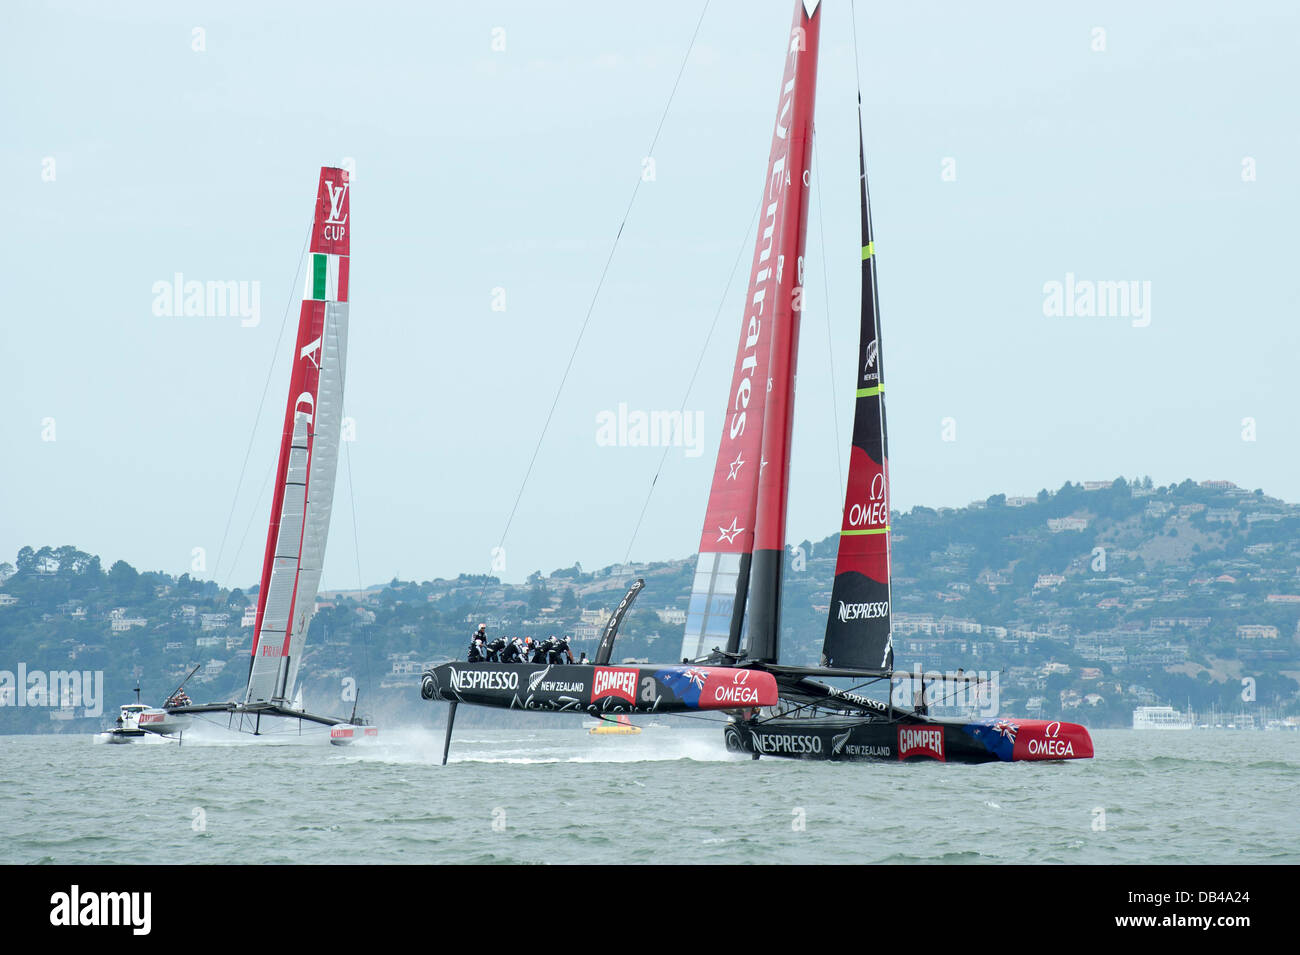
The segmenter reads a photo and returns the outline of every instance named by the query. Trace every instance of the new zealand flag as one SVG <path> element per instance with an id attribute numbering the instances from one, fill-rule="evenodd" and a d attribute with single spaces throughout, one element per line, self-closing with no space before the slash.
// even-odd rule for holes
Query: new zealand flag
<path id="1" fill-rule="evenodd" d="M 1019 725 L 1010 720 L 999 718 L 997 719 L 987 719 L 971 723 L 964 727 L 965 732 L 980 740 L 985 746 L 987 750 L 1003 761 L 1011 761 L 1013 757 L 1015 739 L 1019 729 Z"/>
<path id="2" fill-rule="evenodd" d="M 655 679 L 666 686 L 689 707 L 698 707 L 701 693 L 708 676 L 707 671 L 697 667 L 678 666 L 663 669 L 655 672 Z"/>

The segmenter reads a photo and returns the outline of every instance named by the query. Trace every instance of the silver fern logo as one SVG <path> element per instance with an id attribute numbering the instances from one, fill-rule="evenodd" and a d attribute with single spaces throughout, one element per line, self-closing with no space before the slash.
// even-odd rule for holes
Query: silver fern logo
<path id="1" fill-rule="evenodd" d="M 831 753 L 838 756 L 842 751 L 850 736 L 851 730 L 832 736 L 831 742 Z"/>

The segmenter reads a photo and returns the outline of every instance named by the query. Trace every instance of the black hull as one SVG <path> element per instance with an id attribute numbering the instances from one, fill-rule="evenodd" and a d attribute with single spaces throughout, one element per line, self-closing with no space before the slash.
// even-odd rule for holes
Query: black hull
<path id="1" fill-rule="evenodd" d="M 1092 758 L 1093 750 L 1089 734 L 1083 726 L 1055 721 L 1003 719 L 961 720 L 938 719 L 897 711 L 893 718 L 846 716 L 762 719 L 730 722 L 724 731 L 728 750 L 765 756 L 832 761 L 932 761 L 974 763 Z"/>
<path id="2" fill-rule="evenodd" d="M 421 695 L 426 700 L 500 708 L 554 712 L 582 712 L 592 714 L 658 714 L 711 710 L 739 711 L 774 705 L 778 699 L 777 683 L 770 673 L 744 668 L 676 664 L 629 666 L 477 662 L 441 664 L 423 673 Z"/>

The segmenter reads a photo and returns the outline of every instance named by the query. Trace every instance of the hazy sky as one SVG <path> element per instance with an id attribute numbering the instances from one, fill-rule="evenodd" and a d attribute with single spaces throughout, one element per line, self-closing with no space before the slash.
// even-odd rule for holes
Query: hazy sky
<path id="1" fill-rule="evenodd" d="M 146 568 L 185 573 L 202 547 L 206 577 L 245 587 L 257 579 L 293 331 L 275 348 L 287 305 L 295 322 L 301 286 L 294 282 L 321 163 L 354 162 L 352 304 L 347 410 L 357 424 L 341 472 L 324 586 L 365 583 L 487 570 L 703 3 L 9 3 L 0 14 L 0 160 L 7 224 L 0 234 L 6 304 L 0 328 L 0 560 L 24 545 L 69 544 Z M 1300 500 L 1296 259 L 1300 216 L 1299 15 L 1292 3 L 857 3 L 857 20 L 877 242 L 895 507 L 958 505 L 995 493 L 1030 494 L 1065 481 L 1150 474 L 1157 483 L 1217 477 Z M 712 0 L 654 154 L 656 179 L 641 190 L 505 546 L 507 580 L 581 561 L 588 568 L 622 560 L 662 449 L 607 446 L 596 440 L 600 412 L 674 410 L 682 400 L 742 240 L 745 254 L 685 408 L 703 415 L 699 451 L 672 449 L 631 556 L 639 561 L 685 556 L 696 549 L 735 351 L 752 242 L 744 237 L 762 185 L 792 2 Z M 858 318 L 855 78 L 848 6 L 824 3 L 815 174 L 825 216 L 810 219 L 789 529 L 791 542 L 830 534 L 839 524 Z M 187 280 L 259 283 L 259 319 L 156 316 L 154 283 Z M 1144 313 L 1118 317 L 1045 315 L 1045 284 L 1137 281 Z"/>

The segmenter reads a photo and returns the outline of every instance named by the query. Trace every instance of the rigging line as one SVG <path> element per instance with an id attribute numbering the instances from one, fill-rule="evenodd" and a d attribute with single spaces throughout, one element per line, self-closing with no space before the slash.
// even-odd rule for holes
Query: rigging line
<path id="1" fill-rule="evenodd" d="M 266 475 L 259 491 L 254 500 L 254 504 L 237 548 L 232 558 L 232 565 L 229 573 L 232 574 L 246 542 L 248 534 L 256 521 L 259 512 L 258 508 L 276 472 L 276 466 L 273 462 L 268 468 Z M 260 586 L 260 575 L 257 584 Z"/>
<path id="2" fill-rule="evenodd" d="M 861 89 L 860 70 L 858 52 L 856 21 L 856 5 L 855 0 L 850 0 L 849 6 L 851 15 L 856 87 L 858 96 L 859 112 L 861 108 Z"/>
<path id="3" fill-rule="evenodd" d="M 702 365 L 718 321 L 724 308 L 738 268 L 742 260 L 762 205 L 761 198 L 755 208 L 729 275 L 723 292 L 684 394 L 679 411 L 684 415 L 686 406 Z M 626 551 L 623 564 L 626 569 L 632 549 L 650 502 L 655 487 L 662 471 L 671 446 L 666 444 L 657 469 L 653 477 Z M 626 571 L 623 576 L 630 575 L 630 571 Z"/>
<path id="4" fill-rule="evenodd" d="M 829 697 L 795 705 L 794 709 L 788 709 L 763 719 L 755 721 L 758 726 L 777 718 L 786 717 L 805 709 L 816 709 L 821 708 L 834 709 L 834 699 Z M 892 690 L 892 678 L 880 677 L 867 678 L 864 682 L 852 686 L 842 692 L 854 693 L 884 679 L 891 679 L 891 692 Z M 889 706 L 888 701 L 885 705 Z"/>
<path id="5" fill-rule="evenodd" d="M 255 441 L 258 423 L 262 420 L 262 413 L 279 353 L 279 347 L 283 338 L 291 308 L 295 298 L 294 293 L 305 261 L 305 257 L 310 241 L 315 218 L 315 207 L 300 253 L 292 284 L 287 297 L 282 321 L 272 353 L 272 358 L 254 420 L 231 507 L 226 524 L 213 573 L 214 580 L 218 578 L 218 574 L 227 539 L 236 508 L 240 490 Z M 232 567 L 229 573 L 234 573 Z"/>
<path id="6" fill-rule="evenodd" d="M 357 603 L 363 605 L 364 591 L 362 577 L 353 480 L 350 458 L 350 440 L 344 453 L 348 478 L 349 496 L 354 542 L 354 552 L 356 564 L 358 592 Z M 363 646 L 362 650 L 366 674 L 366 687 L 369 698 L 373 701 L 373 685 L 371 667 L 371 650 L 368 633 L 368 626 L 363 617 L 361 627 Z"/>
<path id="7" fill-rule="evenodd" d="M 572 368 L 616 251 L 620 238 L 629 218 L 643 179 L 639 175 L 609 251 L 567 363 L 526 470 L 496 550 L 503 547 L 560 398 Z M 647 157 L 651 156 L 659 138 L 709 5 L 710 0 L 706 0 L 677 73 L 669 96 L 647 151 Z M 475 604 L 473 614 L 477 614 L 490 575 L 486 575 Z"/>
<path id="8" fill-rule="evenodd" d="M 838 487 L 846 490 L 842 465 L 842 447 L 837 405 L 838 394 L 834 377 L 834 354 L 828 279 L 826 247 L 824 235 L 824 216 L 821 199 L 820 176 L 814 175 L 814 180 L 818 211 L 819 238 L 823 270 L 824 306 L 828 335 L 828 357 L 837 465 Z M 817 148 L 817 140 L 814 133 L 813 142 L 815 163 L 818 171 L 822 169 Z"/>

